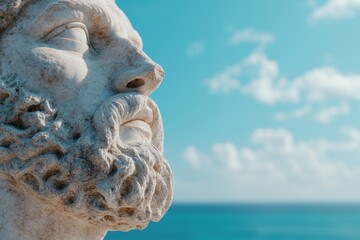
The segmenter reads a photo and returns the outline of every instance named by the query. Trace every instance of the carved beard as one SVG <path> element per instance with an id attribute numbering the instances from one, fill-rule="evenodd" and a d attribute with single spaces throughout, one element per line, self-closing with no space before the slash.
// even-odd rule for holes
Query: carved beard
<path id="1" fill-rule="evenodd" d="M 172 195 L 172 180 L 171 171 L 162 153 L 162 127 L 158 107 L 147 97 L 135 94 L 121 94 L 113 97 L 98 108 L 91 123 L 86 126 L 85 131 L 74 136 L 71 129 L 61 117 L 50 106 L 49 101 L 14 85 L 7 87 L 1 81 L 0 90 L 0 124 L 0 149 L 0 172 L 22 188 L 48 204 L 52 208 L 62 211 L 66 214 L 85 219 L 94 224 L 115 230 L 128 230 L 136 228 L 145 228 L 150 221 L 159 221 L 170 206 Z M 132 120 L 150 109 L 153 113 L 153 120 L 148 123 L 153 133 L 150 140 L 123 142 L 121 138 L 127 122 Z M 138 134 L 139 140 L 145 133 L 129 128 L 132 133 Z"/>

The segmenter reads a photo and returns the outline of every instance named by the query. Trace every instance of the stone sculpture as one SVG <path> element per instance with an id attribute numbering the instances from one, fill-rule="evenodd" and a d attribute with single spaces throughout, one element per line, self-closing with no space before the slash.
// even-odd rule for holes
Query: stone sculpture
<path id="1" fill-rule="evenodd" d="M 163 154 L 163 133 L 161 117 L 158 108 L 148 96 L 156 89 L 163 79 L 164 73 L 161 67 L 153 62 L 142 50 L 142 40 L 113 0 L 0 0 L 0 215 L 0 238 L 5 240 L 20 239 L 44 239 L 48 240 L 63 239 L 102 239 L 108 230 L 127 230 L 146 227 L 150 221 L 159 221 L 168 209 L 172 198 L 172 180 L 171 171 Z"/>

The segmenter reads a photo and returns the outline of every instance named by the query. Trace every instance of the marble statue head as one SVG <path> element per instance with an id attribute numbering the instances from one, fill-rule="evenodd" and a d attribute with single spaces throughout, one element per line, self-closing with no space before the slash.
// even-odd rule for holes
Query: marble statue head
<path id="1" fill-rule="evenodd" d="M 149 58 L 142 50 L 142 40 L 122 11 L 117 7 L 114 0 L 0 0 L 0 176 L 12 184 L 14 191 L 23 191 L 55 210 L 112 230 L 126 230 L 145 227 L 151 221 L 159 221 L 169 207 L 172 197 L 172 180 L 171 171 L 163 154 L 163 129 L 159 109 L 149 96 L 160 84 L 164 75 L 163 69 Z"/>

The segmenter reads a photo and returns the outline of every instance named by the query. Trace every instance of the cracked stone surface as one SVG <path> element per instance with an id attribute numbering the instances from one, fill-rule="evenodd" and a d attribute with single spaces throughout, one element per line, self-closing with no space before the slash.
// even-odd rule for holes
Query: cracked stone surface
<path id="1" fill-rule="evenodd" d="M 0 0 L 0 235 L 3 239 L 48 240 L 67 239 L 102 239 L 108 230 L 127 231 L 133 229 L 143 229 L 152 221 L 159 221 L 169 208 L 172 198 L 172 172 L 163 154 L 163 130 L 160 112 L 154 101 L 148 97 L 160 84 L 164 76 L 164 70 L 142 51 L 142 40 L 125 15 L 116 5 L 114 0 Z"/>

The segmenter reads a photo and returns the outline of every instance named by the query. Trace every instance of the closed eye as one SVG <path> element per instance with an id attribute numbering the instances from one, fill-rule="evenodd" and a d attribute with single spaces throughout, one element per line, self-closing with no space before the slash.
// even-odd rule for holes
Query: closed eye
<path id="1" fill-rule="evenodd" d="M 81 42 L 88 45 L 90 43 L 89 40 L 89 33 L 87 28 L 83 23 L 79 22 L 72 22 L 74 23 L 70 23 L 62 25 L 56 28 L 45 36 L 44 38 L 45 40 L 49 40 L 53 38 L 59 38 L 68 39 Z"/>
<path id="2" fill-rule="evenodd" d="M 43 38 L 47 44 L 51 44 L 52 47 L 61 50 L 74 52 L 82 54 L 89 50 L 90 43 L 89 33 L 87 27 L 83 23 L 79 22 L 74 22 L 62 25 L 54 29 Z"/>

